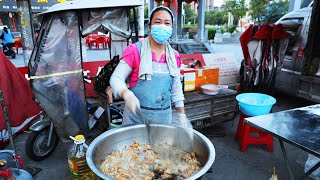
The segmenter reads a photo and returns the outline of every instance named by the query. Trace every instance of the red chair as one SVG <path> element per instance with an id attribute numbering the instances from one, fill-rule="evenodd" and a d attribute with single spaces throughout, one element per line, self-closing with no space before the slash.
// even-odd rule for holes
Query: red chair
<path id="1" fill-rule="evenodd" d="M 102 36 L 99 36 L 96 40 L 96 48 L 99 49 L 100 49 L 100 45 L 101 43 L 103 47 L 105 50 L 107 43 L 106 45 L 107 40 L 106 37 Z"/>
<path id="2" fill-rule="evenodd" d="M 19 46 L 20 47 L 22 47 L 22 42 L 20 37 L 19 39 L 15 39 L 15 41 L 13 47 L 15 48 L 16 52 L 17 55 L 18 53 Z"/>
<path id="3" fill-rule="evenodd" d="M 110 37 L 106 37 L 106 45 L 107 49 L 111 47 L 111 44 Z"/>
<path id="4" fill-rule="evenodd" d="M 267 148 L 269 152 L 272 152 L 273 150 L 273 139 L 272 135 L 269 134 L 261 131 L 260 130 L 250 126 L 250 125 L 244 122 L 244 119 L 250 116 L 248 116 L 242 113 L 240 113 L 240 117 L 235 138 L 236 139 L 241 141 L 240 144 L 240 151 L 244 152 L 249 144 L 263 144 L 267 145 Z M 258 134 L 255 137 L 253 134 L 252 133 Z"/>
<path id="5" fill-rule="evenodd" d="M 88 45 L 89 49 L 93 49 L 91 48 L 96 45 L 96 40 L 99 36 L 96 34 L 92 34 L 85 37 L 85 43 Z"/>
<path id="6" fill-rule="evenodd" d="M 91 37 L 87 36 L 85 38 L 85 44 L 89 46 L 90 42 L 90 38 Z"/>

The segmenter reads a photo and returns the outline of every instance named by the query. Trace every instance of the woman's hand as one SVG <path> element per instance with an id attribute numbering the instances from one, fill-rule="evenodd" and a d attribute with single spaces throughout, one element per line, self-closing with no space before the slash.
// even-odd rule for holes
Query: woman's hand
<path id="1" fill-rule="evenodd" d="M 127 89 L 123 91 L 122 96 L 125 101 L 125 105 L 132 113 L 137 114 L 137 113 L 136 109 L 140 107 L 140 103 L 138 99 L 134 94 L 133 92 L 128 89 Z"/>
<path id="2" fill-rule="evenodd" d="M 178 121 L 180 125 L 181 126 L 187 128 L 192 128 L 192 125 L 190 121 L 186 115 L 185 113 L 178 113 Z"/>

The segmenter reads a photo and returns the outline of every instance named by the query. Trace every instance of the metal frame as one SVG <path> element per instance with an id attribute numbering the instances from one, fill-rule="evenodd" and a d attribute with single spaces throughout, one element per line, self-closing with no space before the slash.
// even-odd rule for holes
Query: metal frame
<path id="1" fill-rule="evenodd" d="M 290 166 L 286 151 L 283 141 L 282 142 L 281 138 L 278 138 L 282 152 L 284 159 L 288 172 L 289 176 L 291 180 L 294 180 L 294 178 L 291 167 Z M 299 178 L 299 180 L 302 180 L 308 177 L 309 175 L 320 167 L 320 162 L 319 162 L 316 164 L 305 173 L 304 173 L 302 177 Z M 319 154 L 318 157 L 320 156 Z"/>
<path id="2" fill-rule="evenodd" d="M 284 138 L 257 125 L 245 119 L 245 122 L 254 127 L 260 130 L 268 133 L 277 138 L 278 138 L 282 152 L 284 159 L 288 172 L 290 179 L 290 180 L 294 180 L 295 179 L 293 175 L 293 173 L 290 166 L 286 151 L 283 141 L 287 142 L 287 143 L 295 146 L 315 156 L 320 158 L 320 154 L 314 152 L 308 149 L 308 148 L 294 142 L 292 142 Z M 320 162 L 318 162 L 318 163 L 300 177 L 301 180 L 306 178 L 314 171 L 320 167 Z"/>

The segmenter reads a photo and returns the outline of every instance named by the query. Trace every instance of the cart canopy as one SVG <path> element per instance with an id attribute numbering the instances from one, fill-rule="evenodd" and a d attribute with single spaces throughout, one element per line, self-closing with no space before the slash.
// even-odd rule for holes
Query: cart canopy
<path id="1" fill-rule="evenodd" d="M 28 66 L 31 80 L 31 84 L 34 95 L 42 107 L 47 116 L 51 118 L 54 123 L 56 131 L 59 135 L 62 141 L 66 141 L 70 135 L 74 136 L 80 133 L 85 135 L 89 130 L 88 121 L 89 117 L 87 109 L 87 103 L 85 97 L 85 91 L 83 78 L 82 59 L 82 47 L 81 38 L 96 31 L 105 32 L 116 35 L 123 38 L 130 38 L 131 34 L 129 18 L 129 10 L 141 4 L 139 0 L 117 0 L 113 1 L 109 0 L 74 0 L 52 6 L 48 11 L 42 13 L 43 19 L 37 42 L 31 56 Z"/>
<path id="2" fill-rule="evenodd" d="M 75 0 L 73 1 L 68 1 L 61 3 L 56 4 L 54 5 L 46 11 L 39 14 L 46 14 L 60 11 L 71 10 L 91 9 L 103 8 L 124 7 L 134 7 L 141 6 L 142 4 L 140 0 Z"/>

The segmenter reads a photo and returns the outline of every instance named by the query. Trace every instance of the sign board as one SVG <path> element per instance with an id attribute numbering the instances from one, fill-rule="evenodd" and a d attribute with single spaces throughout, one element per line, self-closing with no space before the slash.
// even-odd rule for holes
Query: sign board
<path id="1" fill-rule="evenodd" d="M 239 74 L 240 64 L 238 64 L 233 54 L 231 53 L 217 53 L 213 54 L 203 54 L 203 58 L 206 65 L 206 66 L 210 67 L 219 68 L 219 84 L 229 84 L 238 83 L 239 81 Z"/>
<path id="2" fill-rule="evenodd" d="M 60 0 L 30 0 L 31 6 L 32 13 L 33 12 L 43 12 L 49 9 L 51 6 L 60 2 L 63 2 Z M 17 12 L 17 2 L 14 0 L 0 0 L 0 12 Z"/>

